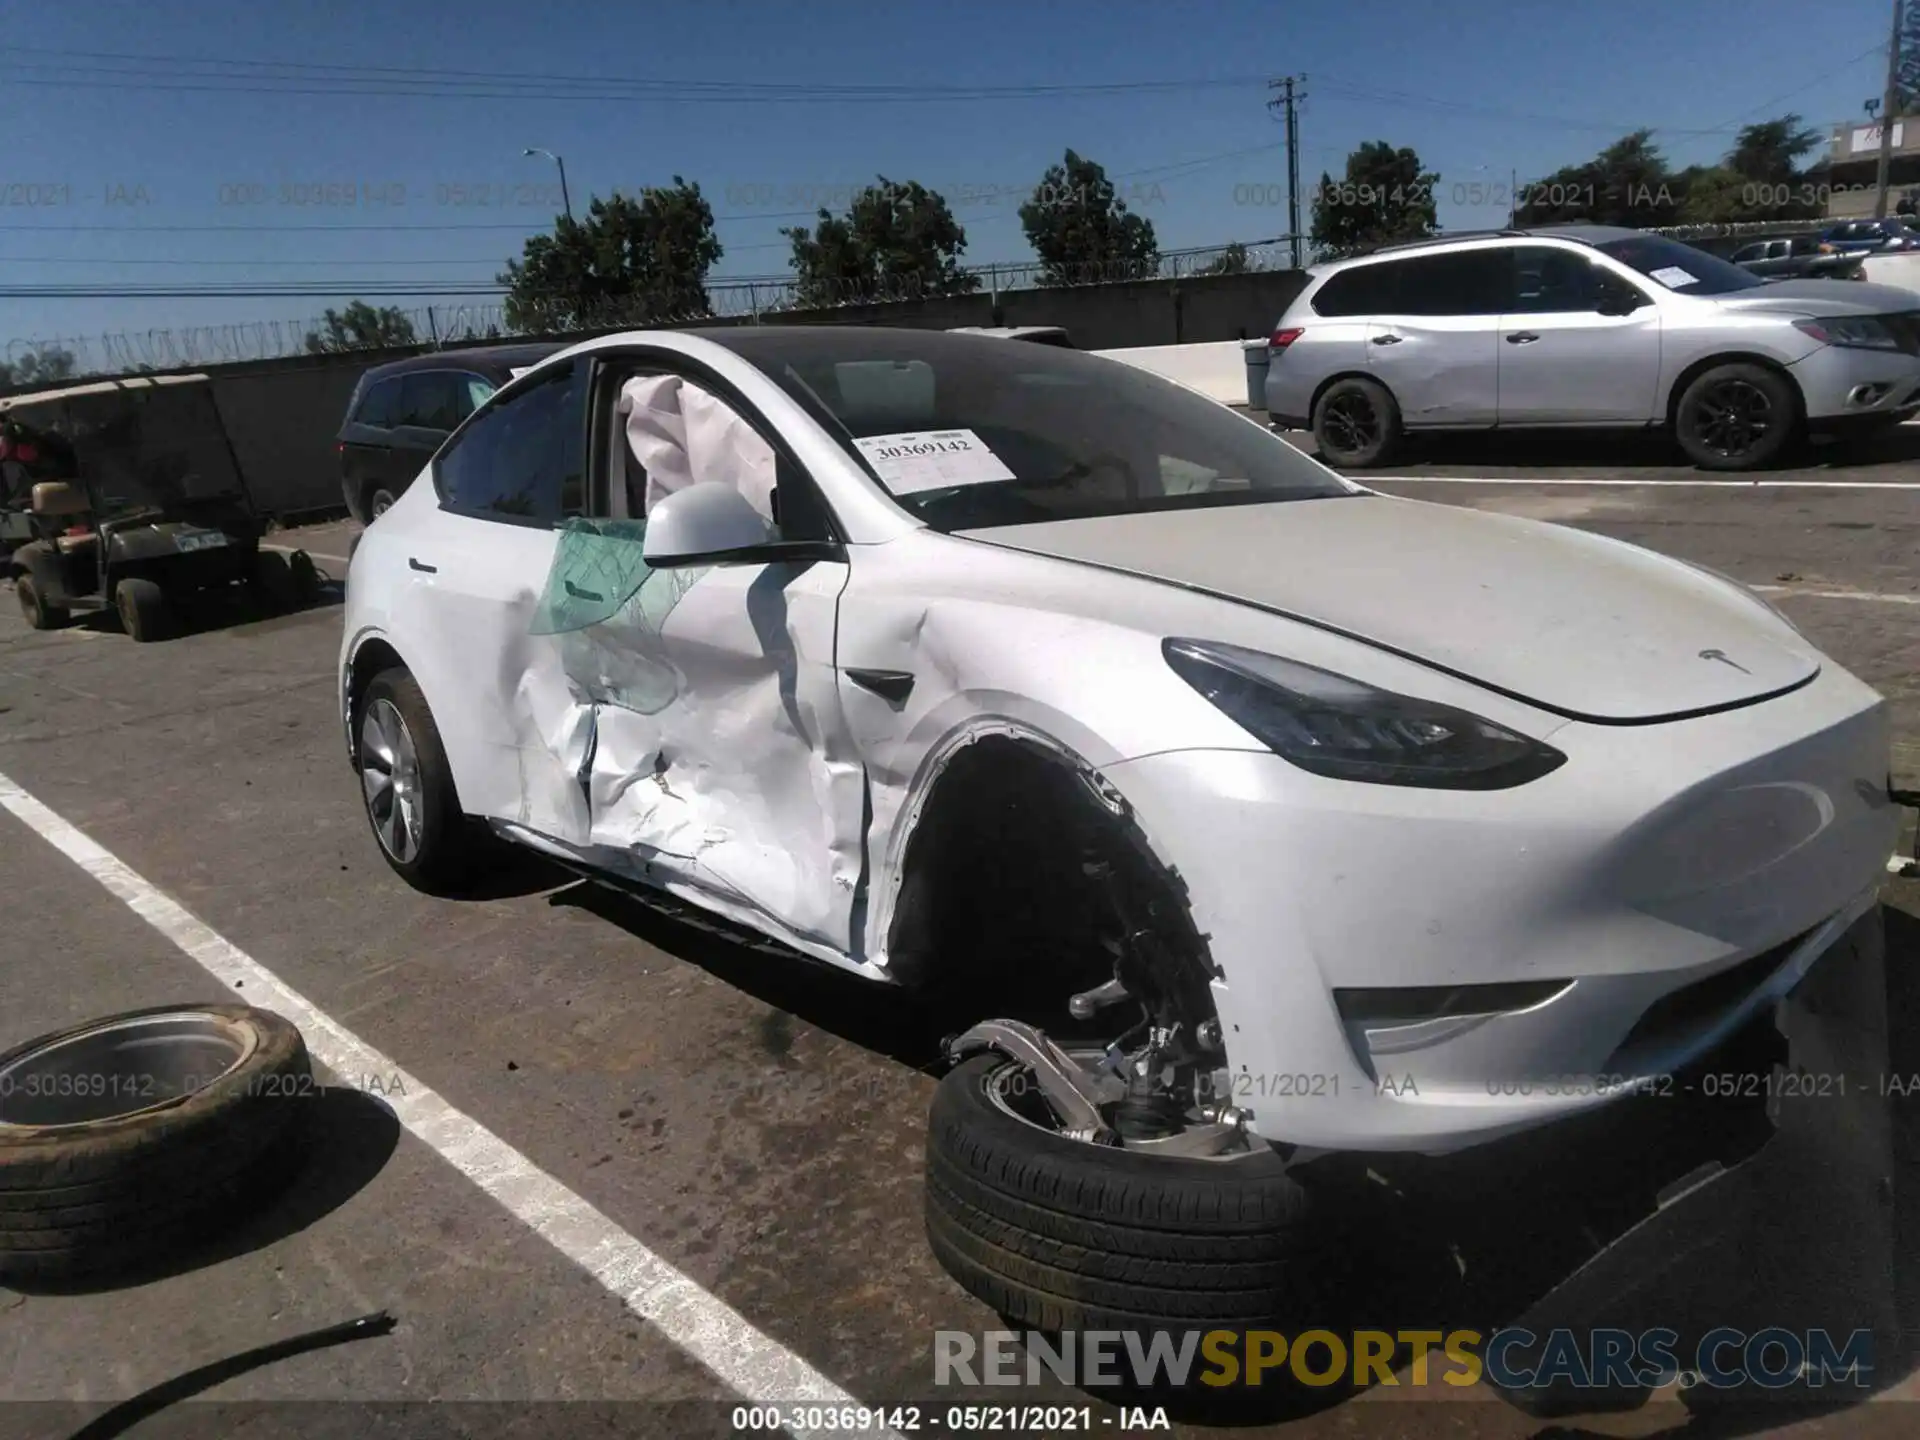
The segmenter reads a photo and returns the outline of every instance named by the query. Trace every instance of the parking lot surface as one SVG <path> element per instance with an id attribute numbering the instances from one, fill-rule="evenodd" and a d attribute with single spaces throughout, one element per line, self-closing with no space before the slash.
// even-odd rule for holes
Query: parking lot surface
<path id="1" fill-rule="evenodd" d="M 919 1402 L 925 1433 L 970 1433 L 947 1403 L 1088 1404 L 1102 1434 L 1149 1433 L 1105 1404 L 1068 1389 L 935 1390 L 934 1334 L 1005 1328 L 941 1272 L 921 1233 L 921 1144 L 940 1021 L 838 974 L 789 967 L 528 862 L 482 900 L 431 901 L 393 878 L 368 835 L 333 701 L 340 612 L 336 593 L 305 613 L 262 621 L 235 614 L 170 643 L 136 646 L 102 622 L 41 634 L 0 608 L 0 774 L 19 790 L 0 822 L 8 885 L 0 917 L 0 1044 L 141 1004 L 254 998 L 217 975 L 285 986 L 325 1022 L 314 1051 L 354 1057 L 322 1098 L 315 1152 L 285 1196 L 212 1254 L 126 1289 L 76 1294 L 0 1292 L 0 1343 L 14 1429 L 68 1435 L 77 1419 L 257 1345 L 386 1309 L 394 1331 L 213 1380 L 199 1399 L 238 1402 L 482 1402 L 552 1435 L 590 1413 L 603 1434 L 730 1434 L 738 1401 L 792 1398 L 780 1377 L 817 1380 L 871 1406 Z M 1432 458 L 1365 482 L 1387 492 L 1557 521 L 1628 539 L 1760 585 L 1814 641 L 1890 697 L 1897 783 L 1920 786 L 1920 465 L 1920 426 L 1865 469 L 1816 465 L 1767 480 L 1899 482 L 1909 489 L 1698 486 L 1698 474 L 1642 465 L 1530 466 L 1507 450 Z M 1272 1422 L 1275 1434 L 1527 1436 L 1542 1427 L 1478 1387 L 1385 1392 Z M 1900 1434 L 1920 1416 L 1897 1398 L 1920 1392 L 1904 1371 L 1882 1375 L 1880 1400 L 1822 1418 L 1762 1414 L 1713 1433 Z M 112 891 L 55 846 L 40 806 L 80 832 L 240 955 Z M 1889 876 L 1890 968 L 1920 966 L 1920 882 Z M 1574 1421 L 1564 1434 L 1654 1434 L 1689 1426 L 1687 1412 L 1664 1398 L 1636 1415 Z M 276 535 L 341 575 L 353 527 L 330 523 Z M 605 1246 L 577 1246 L 568 1228 L 605 1223 Z M 370 1433 L 366 1412 L 340 1409 L 340 1433 Z M 1906 1203 L 1920 1205 L 1920 1174 L 1901 1177 Z M 621 1402 L 592 1412 L 545 1408 L 568 1402 Z M 421 1108 L 429 1091 L 464 1123 Z M 170 1433 L 165 1412 L 132 1433 Z M 275 1434 L 275 1410 L 249 1412 Z"/>

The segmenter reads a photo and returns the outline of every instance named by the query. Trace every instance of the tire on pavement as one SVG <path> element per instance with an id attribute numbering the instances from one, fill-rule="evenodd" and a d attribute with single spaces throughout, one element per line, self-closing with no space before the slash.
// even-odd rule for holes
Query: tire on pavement
<path id="1" fill-rule="evenodd" d="M 1324 1314 L 1322 1283 L 1306 1262 L 1323 1237 L 1310 1236 L 1308 1195 L 1271 1150 L 1231 1162 L 1142 1156 L 1065 1137 L 1010 1114 L 993 1092 L 1019 1065 L 1001 1056 L 984 1053 L 957 1066 L 941 1080 L 932 1102 L 927 1145 L 925 1215 L 930 1245 L 948 1274 L 1002 1316 L 1050 1332 L 1098 1329 L 1147 1333 L 1266 1326 L 1284 1329 Z"/>
<path id="2" fill-rule="evenodd" d="M 48 630 L 58 628 L 68 623 L 71 614 L 65 607 L 48 601 L 33 576 L 23 573 L 15 581 L 16 597 L 26 623 L 35 630 Z"/>
<path id="3" fill-rule="evenodd" d="M 1313 408 L 1312 433 L 1323 458 L 1331 466 L 1361 469 L 1387 464 L 1401 444 L 1401 419 L 1396 400 L 1384 386 L 1368 378 L 1350 377 L 1336 381 L 1323 392 Z"/>
<path id="4" fill-rule="evenodd" d="M 285 612 L 299 607 L 301 598 L 296 578 L 286 556 L 278 551 L 261 549 L 255 552 L 250 580 L 252 589 L 266 607 L 275 612 Z"/>
<path id="5" fill-rule="evenodd" d="M 463 894 L 497 849 L 480 823 L 462 812 L 450 765 L 434 717 L 416 680 L 403 665 L 381 670 L 369 683 L 354 715 L 354 764 L 362 779 L 363 806 L 383 858 L 405 882 L 426 893 L 445 896 Z"/>
<path id="6" fill-rule="evenodd" d="M 301 605 L 311 604 L 319 595 L 321 587 L 320 576 L 312 556 L 304 550 L 294 551 L 288 559 L 288 567 L 296 599 Z"/>
<path id="7" fill-rule="evenodd" d="M 165 638 L 170 631 L 170 614 L 166 598 L 158 584 L 151 580 L 137 577 L 120 581 L 115 587 L 114 603 L 124 630 L 134 642 L 145 643 Z"/>
<path id="8" fill-rule="evenodd" d="M 309 1054 L 297 1028 L 273 1012 L 237 1005 L 179 1005 L 126 1012 L 39 1037 L 0 1055 L 0 1277 L 11 1282 L 61 1280 L 141 1268 L 232 1223 L 291 1174 L 305 1138 L 312 1078 Z"/>
<path id="9" fill-rule="evenodd" d="M 1765 366 L 1742 361 L 1713 366 L 1693 379 L 1677 401 L 1674 419 L 1675 438 L 1688 459 L 1701 468 L 1718 472 L 1762 468 L 1778 459 L 1795 437 L 1800 425 L 1798 392 L 1792 380 Z"/>

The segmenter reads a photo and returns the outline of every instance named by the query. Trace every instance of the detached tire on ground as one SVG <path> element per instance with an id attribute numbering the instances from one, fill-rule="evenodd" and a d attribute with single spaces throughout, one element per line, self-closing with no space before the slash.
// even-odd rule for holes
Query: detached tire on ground
<path id="1" fill-rule="evenodd" d="M 149 642 L 165 638 L 170 630 L 168 605 L 161 589 L 154 581 L 142 578 L 121 580 L 115 588 L 115 606 L 125 632 L 136 642 Z"/>
<path id="2" fill-rule="evenodd" d="M 1738 362 L 1711 367 L 1691 381 L 1677 402 L 1674 418 L 1675 438 L 1689 459 L 1701 468 L 1718 472 L 1759 469 L 1776 461 L 1796 435 L 1800 421 L 1798 393 L 1794 381 L 1762 365 Z"/>
<path id="3" fill-rule="evenodd" d="M 1397 403 L 1387 388 L 1370 379 L 1351 377 L 1330 384 L 1313 407 L 1312 432 L 1323 459 L 1331 466 L 1361 469 L 1387 464 L 1401 444 L 1401 418 Z"/>
<path id="4" fill-rule="evenodd" d="M 35 1039 L 0 1056 L 0 1279 L 11 1281 L 65 1280 L 139 1269 L 230 1224 L 290 1173 L 304 1135 L 312 1084 L 309 1054 L 296 1027 L 269 1011 L 236 1006 L 162 1006 L 101 1019 Z"/>
<path id="5" fill-rule="evenodd" d="M 1148 1332 L 1325 1324 L 1325 1290 L 1306 1261 L 1323 1239 L 1308 1234 L 1308 1195 L 1270 1150 L 1229 1162 L 1144 1156 L 1055 1135 L 1010 1113 L 994 1095 L 1015 1063 L 989 1053 L 967 1060 L 942 1079 L 932 1103 L 927 1144 L 926 1219 L 930 1245 L 945 1269 L 966 1289 L 1001 1315 L 1044 1331 L 1110 1330 Z"/>

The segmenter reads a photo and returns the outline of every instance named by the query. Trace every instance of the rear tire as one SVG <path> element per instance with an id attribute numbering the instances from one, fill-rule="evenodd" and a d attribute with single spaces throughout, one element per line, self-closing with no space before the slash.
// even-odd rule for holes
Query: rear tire
<path id="1" fill-rule="evenodd" d="M 115 589 L 115 606 L 125 632 L 137 643 L 147 643 L 165 638 L 169 631 L 169 612 L 164 593 L 155 582 L 142 578 L 130 578 L 119 582 Z"/>
<path id="2" fill-rule="evenodd" d="M 460 895 L 484 866 L 490 835 L 462 812 L 450 767 L 434 718 L 415 679 L 403 666 L 382 670 L 369 684 L 355 712 L 355 767 L 362 780 L 363 806 L 383 858 L 401 879 L 426 894 Z"/>
<path id="3" fill-rule="evenodd" d="M 319 597 L 321 585 L 320 577 L 311 555 L 302 550 L 294 552 L 289 558 L 288 565 L 295 595 L 299 604 L 304 605 L 310 604 Z"/>
<path id="4" fill-rule="evenodd" d="M 1800 428 L 1798 393 L 1791 380 L 1764 366 L 1737 362 L 1712 367 L 1695 378 L 1682 394 L 1675 409 L 1674 436 L 1689 460 L 1704 470 L 1739 471 L 1761 468 L 1778 460 Z"/>
<path id="5" fill-rule="evenodd" d="M 15 581 L 16 597 L 26 623 L 35 630 L 52 630 L 66 625 L 71 617 L 66 607 L 48 601 L 31 575 L 21 573 Z"/>
<path id="6" fill-rule="evenodd" d="M 1352 377 L 1334 382 L 1319 396 L 1312 418 L 1312 432 L 1323 459 L 1336 468 L 1367 469 L 1387 463 L 1401 442 L 1401 418 L 1396 401 L 1386 387 L 1370 379 Z"/>
<path id="7" fill-rule="evenodd" d="M 286 556 L 277 551 L 262 549 L 256 551 L 251 578 L 251 586 L 263 605 L 276 614 L 299 608 L 300 597 L 296 581 Z"/>
<path id="8" fill-rule="evenodd" d="M 993 1096 L 994 1082 L 1015 1062 L 987 1053 L 955 1067 L 941 1082 L 933 1099 L 927 1140 L 926 1221 L 931 1248 L 949 1275 L 999 1314 L 1049 1332 L 1103 1329 L 1141 1332 L 1262 1326 L 1283 1329 L 1324 1311 L 1325 1296 L 1305 1263 L 1325 1237 L 1308 1237 L 1308 1195 L 1271 1150 L 1228 1162 L 1143 1156 L 1056 1135 L 1007 1112 Z"/>

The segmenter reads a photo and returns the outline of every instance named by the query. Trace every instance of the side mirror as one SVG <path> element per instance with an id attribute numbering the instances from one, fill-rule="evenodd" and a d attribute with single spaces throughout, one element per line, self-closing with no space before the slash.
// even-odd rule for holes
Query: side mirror
<path id="1" fill-rule="evenodd" d="M 1638 310 L 1644 302 L 1640 297 L 1618 290 L 1603 291 L 1596 306 L 1596 311 L 1599 315 L 1617 317 L 1630 315 Z"/>
<path id="2" fill-rule="evenodd" d="M 648 513 L 642 556 L 650 568 L 671 568 L 731 562 L 755 563 L 773 559 L 778 540 L 769 523 L 736 489 L 720 483 L 702 482 L 664 497 Z"/>
<path id="3" fill-rule="evenodd" d="M 47 517 L 64 517 L 86 514 L 90 508 L 85 494 L 78 486 L 62 481 L 44 481 L 34 484 L 31 494 L 31 508 L 35 515 Z"/>

